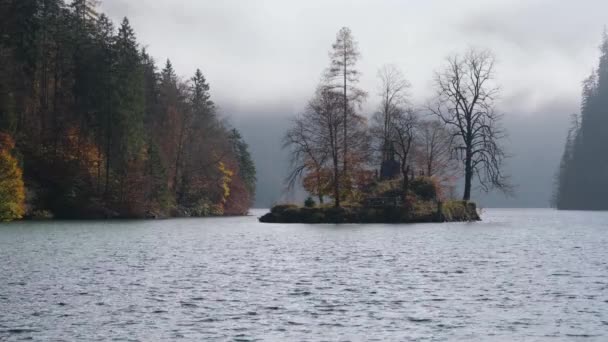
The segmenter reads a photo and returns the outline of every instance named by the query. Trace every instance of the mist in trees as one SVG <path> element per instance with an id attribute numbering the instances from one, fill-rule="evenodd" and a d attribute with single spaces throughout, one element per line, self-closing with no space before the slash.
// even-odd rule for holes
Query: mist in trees
<path id="1" fill-rule="evenodd" d="M 608 194 L 608 180 L 605 176 L 608 172 L 608 158 L 605 152 L 608 145 L 608 136 L 605 131 L 608 126 L 608 117 L 606 113 L 608 106 L 608 33 L 604 31 L 600 48 L 600 56 L 599 65 L 583 83 L 580 115 L 572 115 L 571 126 L 567 135 L 563 155 L 555 181 L 555 189 L 552 204 L 559 209 L 574 210 L 608 210 L 608 205 L 605 199 Z"/>
<path id="2" fill-rule="evenodd" d="M 304 112 L 294 119 L 292 128 L 285 134 L 284 147 L 292 152 L 292 171 L 288 179 L 290 186 L 301 180 L 305 189 L 323 204 L 331 196 L 334 206 L 362 202 L 368 190 L 380 181 L 399 178 L 401 183 L 400 196 L 405 199 L 410 193 L 410 183 L 418 178 L 425 177 L 435 184 L 441 197 L 453 197 L 457 180 L 464 177 L 464 200 L 469 201 L 475 180 L 484 190 L 498 189 L 508 193 L 511 189 L 507 178 L 503 173 L 503 162 L 507 156 L 501 146 L 504 133 L 500 125 L 501 114 L 495 108 L 495 101 L 499 91 L 494 81 L 494 59 L 490 51 L 470 49 L 464 56 L 455 55 L 448 58 L 445 67 L 436 73 L 436 96 L 423 108 L 416 108 L 410 98 L 409 90 L 411 85 L 401 70 L 393 65 L 385 65 L 378 70 L 379 89 L 378 93 L 379 103 L 369 122 L 359 111 L 368 93 L 356 86 L 361 73 L 355 66 L 360 56 L 357 43 L 350 29 L 344 28 L 339 31 L 330 53 L 330 66 Z"/>
<path id="3" fill-rule="evenodd" d="M 46 211 L 62 218 L 114 217 L 144 217 L 233 215 L 246 213 L 251 205 L 255 190 L 255 168 L 246 144 L 239 132 L 224 123 L 211 99 L 210 86 L 199 69 L 188 80 L 178 77 L 170 61 L 166 61 L 160 70 L 153 58 L 138 44 L 135 32 L 126 18 L 117 27 L 96 9 L 97 1 L 77 0 L 67 4 L 61 0 L 2 1 L 0 8 L 0 130 L 15 141 L 14 155 L 18 158 L 17 166 L 23 170 L 22 178 L 28 191 L 26 216 Z"/>

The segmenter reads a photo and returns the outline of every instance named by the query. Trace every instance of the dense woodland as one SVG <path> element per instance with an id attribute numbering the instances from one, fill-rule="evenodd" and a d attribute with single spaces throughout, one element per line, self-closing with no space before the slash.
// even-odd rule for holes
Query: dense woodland
<path id="1" fill-rule="evenodd" d="M 362 113 L 363 104 L 371 95 L 358 85 L 361 73 L 356 66 L 360 56 L 357 42 L 349 28 L 340 29 L 330 51 L 330 63 L 306 109 L 294 119 L 292 127 L 285 135 L 284 145 L 292 154 L 292 168 L 288 180 L 291 186 L 301 181 L 303 186 L 319 204 L 325 204 L 329 197 L 336 207 L 362 204 L 369 197 L 402 198 L 405 204 L 427 199 L 439 200 L 455 198 L 456 181 L 463 179 L 463 201 L 470 201 L 473 187 L 478 186 L 485 190 L 497 189 L 508 192 L 510 188 L 507 177 L 502 172 L 506 154 L 500 146 L 504 133 L 500 125 L 502 115 L 494 108 L 498 90 L 494 78 L 494 57 L 490 51 L 471 49 L 461 55 L 453 55 L 447 58 L 444 65 L 435 72 L 435 96 L 423 106 L 414 107 L 409 93 L 410 85 L 403 72 L 393 65 L 382 66 L 378 72 L 379 86 L 376 93 L 380 103 L 374 114 Z M 313 205 L 312 197 L 307 204 Z"/>
<path id="2" fill-rule="evenodd" d="M 607 152 L 608 144 L 608 135 L 606 131 L 608 124 L 608 33 L 604 32 L 600 49 L 600 55 L 599 65 L 583 83 L 581 107 L 581 114 L 573 115 L 570 129 L 567 137 L 564 151 L 556 179 L 556 184 L 553 205 L 560 209 L 577 210 L 608 210 L 608 203 L 606 199 L 608 195 L 608 156 Z"/>
<path id="3" fill-rule="evenodd" d="M 179 79 L 169 60 L 159 69 L 154 60 L 138 43 L 133 29 L 126 18 L 117 27 L 88 0 L 77 0 L 67 3 L 62 0 L 2 0 L 0 4 L 0 192 L 0 219 L 47 216 L 63 218 L 203 216 L 246 214 L 255 193 L 256 173 L 247 146 L 238 131 L 229 127 L 218 115 L 218 109 L 211 100 L 210 87 L 200 69 L 187 80 Z"/>

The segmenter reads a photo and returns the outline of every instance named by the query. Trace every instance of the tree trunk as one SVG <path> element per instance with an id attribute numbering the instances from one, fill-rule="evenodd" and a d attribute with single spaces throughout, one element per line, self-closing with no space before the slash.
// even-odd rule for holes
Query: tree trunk
<path id="1" fill-rule="evenodd" d="M 473 178 L 472 161 L 472 157 L 470 152 L 467 152 L 467 154 L 465 162 L 465 186 L 463 200 L 468 202 L 471 198 L 472 176 Z"/>
<path id="2" fill-rule="evenodd" d="M 346 51 L 344 51 L 344 73 L 343 96 L 343 112 L 344 110 L 343 117 L 343 125 L 344 143 L 343 141 L 344 149 L 343 171 L 345 178 L 348 174 L 348 160 L 347 162 L 348 148 L 347 134 L 348 108 L 347 85 L 347 74 L 346 55 Z"/>
<path id="3" fill-rule="evenodd" d="M 111 110 L 109 110 L 107 114 L 106 131 L 107 129 L 106 138 L 106 163 L 105 167 L 106 171 L 105 178 L 105 185 L 104 196 L 107 200 L 109 197 L 109 185 L 110 177 L 111 161 L 112 133 L 112 129 L 111 125 L 112 121 L 111 114 Z"/>
<path id="4" fill-rule="evenodd" d="M 337 155 L 334 159 L 334 205 L 336 208 L 340 207 L 341 203 L 340 203 L 339 182 L 339 168 Z"/>
<path id="5" fill-rule="evenodd" d="M 321 188 L 321 182 L 320 171 L 318 167 L 317 166 L 316 174 L 317 174 L 316 178 L 317 182 L 317 196 L 319 200 L 319 204 L 323 205 L 323 196 Z"/>
<path id="6" fill-rule="evenodd" d="M 409 190 L 409 175 L 408 177 L 409 171 L 409 167 L 407 166 L 402 166 L 402 170 L 403 180 L 402 185 L 403 199 L 405 199 Z"/>

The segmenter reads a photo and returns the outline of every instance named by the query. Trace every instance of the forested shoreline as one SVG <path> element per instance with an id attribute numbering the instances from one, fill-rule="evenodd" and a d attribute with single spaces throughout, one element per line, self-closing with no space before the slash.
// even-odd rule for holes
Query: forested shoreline
<path id="1" fill-rule="evenodd" d="M 255 195 L 256 171 L 246 143 L 238 131 L 222 120 L 218 109 L 211 99 L 210 86 L 199 69 L 186 81 L 178 77 L 169 60 L 159 69 L 155 61 L 138 42 L 134 31 L 126 17 L 117 28 L 108 17 L 98 11 L 95 1 L 79 0 L 67 3 L 62 0 L 10 0 L 0 2 L 0 185 L 0 220 L 43 217 L 74 219 L 91 218 L 131 218 L 239 215 L 247 214 Z"/>
<path id="2" fill-rule="evenodd" d="M 583 83 L 581 107 L 581 114 L 573 114 L 561 161 L 555 182 L 555 190 L 552 205 L 557 208 L 564 210 L 608 210 L 608 203 L 606 199 L 608 195 L 608 180 L 606 176 L 608 172 L 608 156 L 606 152 L 608 145 L 608 135 L 606 131 L 608 123 L 608 33 L 604 31 L 600 48 L 600 54 L 599 65 Z"/>

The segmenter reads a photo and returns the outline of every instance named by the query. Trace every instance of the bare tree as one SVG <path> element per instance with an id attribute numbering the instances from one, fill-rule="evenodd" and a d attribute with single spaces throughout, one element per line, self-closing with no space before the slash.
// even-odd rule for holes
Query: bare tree
<path id="1" fill-rule="evenodd" d="M 387 158 L 386 154 L 392 139 L 394 121 L 396 116 L 400 114 L 404 107 L 408 105 L 409 90 L 412 85 L 405 78 L 402 72 L 394 65 L 384 65 L 378 72 L 378 77 L 381 82 L 379 94 L 381 98 L 379 109 L 374 115 L 372 119 L 372 132 L 375 142 L 375 150 L 382 152 L 382 161 Z"/>
<path id="2" fill-rule="evenodd" d="M 291 160 L 292 169 L 287 179 L 289 188 L 293 188 L 298 180 L 307 172 L 313 172 L 316 177 L 314 192 L 319 199 L 320 203 L 323 203 L 323 186 L 321 176 L 324 165 L 328 156 L 328 150 L 322 146 L 318 146 L 315 142 L 314 134 L 310 129 L 308 122 L 309 117 L 303 115 L 295 119 L 292 128 L 285 134 L 283 147 L 292 149 Z"/>
<path id="3" fill-rule="evenodd" d="M 367 95 L 364 91 L 357 87 L 359 81 L 360 73 L 356 68 L 356 64 L 360 56 L 357 43 L 354 38 L 350 29 L 344 26 L 338 33 L 334 44 L 330 53 L 330 66 L 325 74 L 325 84 L 330 90 L 341 91 L 342 95 L 342 126 L 343 144 L 342 148 L 343 158 L 343 173 L 348 176 L 348 155 L 349 147 L 347 142 L 349 122 L 355 115 L 356 107 L 361 105 Z"/>
<path id="4" fill-rule="evenodd" d="M 319 86 L 314 98 L 310 101 L 305 112 L 297 117 L 294 122 L 294 126 L 288 131 L 284 139 L 284 147 L 292 150 L 292 170 L 288 178 L 289 184 L 292 186 L 307 173 L 316 172 L 319 176 L 317 186 L 317 193 L 320 193 L 322 185 L 320 175 L 324 169 L 332 170 L 331 185 L 335 206 L 339 207 L 341 203 L 340 184 L 341 174 L 339 164 L 342 156 L 343 136 L 339 133 L 343 123 L 343 117 L 341 111 L 343 98 L 340 94 L 324 86 Z"/>
<path id="5" fill-rule="evenodd" d="M 401 110 L 396 113 L 393 119 L 391 139 L 396 154 L 399 158 L 400 164 L 400 169 L 403 177 L 402 190 L 404 196 L 406 195 L 409 189 L 409 185 L 412 163 L 412 156 L 414 152 L 414 147 L 416 138 L 418 122 L 418 118 L 414 110 L 408 109 L 410 110 Z"/>
<path id="6" fill-rule="evenodd" d="M 490 51 L 470 49 L 464 56 L 455 55 L 448 58 L 444 69 L 436 73 L 435 81 L 437 92 L 435 99 L 429 106 L 430 111 L 454 132 L 452 136 L 455 146 L 455 150 L 463 162 L 464 166 L 465 185 L 463 200 L 471 200 L 472 177 L 476 176 L 483 190 L 488 191 L 492 188 L 496 188 L 505 192 L 509 192 L 510 188 L 507 177 L 503 174 L 503 161 L 507 157 L 499 141 L 504 137 L 504 132 L 500 126 L 501 115 L 495 111 L 495 102 L 500 90 L 494 83 L 494 69 L 495 59 Z"/>
<path id="7" fill-rule="evenodd" d="M 418 136 L 416 157 L 418 167 L 423 171 L 426 176 L 435 178 L 440 184 L 442 188 L 454 188 L 456 180 L 460 173 L 459 162 L 454 158 L 453 149 L 453 134 L 440 120 L 425 120 L 420 122 L 418 129 Z"/>

